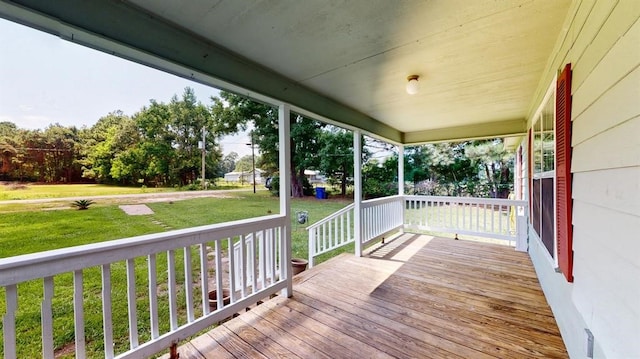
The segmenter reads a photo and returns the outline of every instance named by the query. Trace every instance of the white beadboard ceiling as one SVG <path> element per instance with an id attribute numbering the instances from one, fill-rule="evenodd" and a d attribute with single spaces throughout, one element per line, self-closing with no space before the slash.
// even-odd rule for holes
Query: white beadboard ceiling
<path id="1" fill-rule="evenodd" d="M 568 11 L 570 0 L 277 0 L 254 1 L 244 0 L 191 1 L 172 0 L 131 0 L 123 4 L 132 4 L 135 11 L 212 45 L 240 61 L 255 65 L 317 95 L 331 99 L 328 103 L 301 97 L 297 103 L 296 96 L 280 94 L 297 88 L 280 88 L 264 95 L 288 100 L 297 106 L 324 115 L 341 112 L 323 111 L 323 106 L 343 106 L 365 116 L 349 118 L 349 113 L 333 119 L 400 142 L 413 143 L 446 139 L 512 135 L 524 132 L 526 115 Z M 125 34 L 120 39 L 115 27 L 129 27 L 134 33 L 137 26 L 105 17 L 104 25 L 97 21 L 83 23 L 80 15 L 72 15 L 78 5 L 84 6 L 82 14 L 106 10 L 76 1 L 61 1 L 57 7 L 40 5 L 35 1 L 16 1 L 23 5 L 77 27 L 112 38 L 119 44 L 127 43 Z M 406 77 L 413 74 L 420 75 L 420 93 L 411 97 L 405 91 Z M 242 87 L 251 82 L 268 81 L 255 76 L 243 78 L 241 73 L 223 80 Z M 143 39 L 131 44 L 139 47 L 160 45 Z M 36 21 L 38 26 L 53 33 L 57 30 Z M 184 51 L 184 59 L 197 56 Z M 141 26 L 139 32 L 145 32 L 148 28 Z M 229 66 L 227 71 L 240 71 Z"/>

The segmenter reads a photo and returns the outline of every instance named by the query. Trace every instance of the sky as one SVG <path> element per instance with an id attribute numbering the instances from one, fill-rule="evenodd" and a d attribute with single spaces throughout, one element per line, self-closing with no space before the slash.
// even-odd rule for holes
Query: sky
<path id="1" fill-rule="evenodd" d="M 219 94 L 217 89 L 197 83 L 79 45 L 67 41 L 46 33 L 5 20 L 0 18 L 0 121 L 11 121 L 21 128 L 32 129 L 43 129 L 51 124 L 58 123 L 65 126 L 90 127 L 108 113 L 119 110 L 130 116 L 154 99 L 160 102 L 169 102 L 174 94 L 181 95 L 186 86 L 194 88 L 197 99 L 206 105 L 210 104 L 210 97 Z M 245 134 L 222 138 L 221 142 L 225 155 L 232 151 L 242 156 L 251 154 L 250 148 L 246 144 L 249 137 Z"/>

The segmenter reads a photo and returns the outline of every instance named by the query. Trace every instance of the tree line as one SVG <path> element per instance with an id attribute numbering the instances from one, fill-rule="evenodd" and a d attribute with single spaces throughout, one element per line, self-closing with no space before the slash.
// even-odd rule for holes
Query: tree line
<path id="1" fill-rule="evenodd" d="M 515 156 L 504 149 L 502 138 L 486 140 L 465 141 L 456 143 L 435 143 L 405 148 L 404 159 L 405 193 L 412 194 L 450 196 L 469 196 L 489 198 L 506 198 L 513 189 L 514 177 L 513 171 Z M 363 191 L 366 197 L 379 197 L 397 194 L 397 172 L 399 156 L 396 151 L 391 157 L 382 162 L 373 160 L 365 163 L 363 169 Z"/>
<path id="2" fill-rule="evenodd" d="M 168 104 L 153 100 L 131 117 L 119 111 L 114 111 L 99 119 L 93 126 L 80 128 L 53 124 L 42 130 L 21 129 L 11 122 L 0 123 L 0 151 L 1 157 L 0 178 L 7 180 L 32 181 L 54 183 L 67 183 L 90 182 L 129 185 L 165 186 L 184 185 L 193 182 L 199 174 L 201 152 L 197 142 L 202 140 L 202 128 L 211 128 L 212 122 L 209 109 L 197 100 L 193 90 L 187 87 L 181 97 L 173 96 Z M 211 166 L 209 176 L 215 175 L 221 155 L 214 133 L 206 133 L 207 164 Z"/>
<path id="3" fill-rule="evenodd" d="M 222 136 L 248 131 L 259 153 L 256 165 L 269 176 L 277 175 L 279 149 L 277 108 L 228 92 L 221 92 L 219 96 L 210 98 L 210 105 L 199 102 L 191 88 L 187 87 L 181 96 L 174 95 L 167 104 L 153 100 L 131 116 L 115 111 L 103 116 L 91 127 L 78 127 L 53 124 L 44 129 L 34 130 L 22 129 L 12 122 L 0 122 L 0 180 L 63 183 L 91 182 L 125 185 L 166 186 L 185 186 L 199 183 L 202 154 L 200 144 L 204 135 L 206 179 L 218 178 L 240 166 L 246 168 L 248 159 L 233 153 L 223 156 L 219 141 Z M 513 155 L 506 153 L 499 139 L 493 140 L 421 145 L 405 149 L 405 179 L 408 193 L 447 195 L 468 195 L 488 197 L 506 197 L 512 182 Z M 290 118 L 291 172 L 287 174 L 292 182 L 292 196 L 313 195 L 313 189 L 303 173 L 308 169 L 320 170 L 328 179 L 328 183 L 339 186 L 341 194 L 346 195 L 353 178 L 353 134 L 349 131 L 317 121 L 292 112 Z M 363 136 L 363 191 L 368 198 L 397 193 L 397 162 L 399 158 L 396 147 Z M 385 158 L 375 158 L 382 152 Z"/>

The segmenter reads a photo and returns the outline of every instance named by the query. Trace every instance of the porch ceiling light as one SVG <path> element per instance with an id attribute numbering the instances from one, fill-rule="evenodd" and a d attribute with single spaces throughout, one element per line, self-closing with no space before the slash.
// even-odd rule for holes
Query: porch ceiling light
<path id="1" fill-rule="evenodd" d="M 408 81 L 406 87 L 406 92 L 410 95 L 414 95 L 418 93 L 419 91 L 419 81 L 418 83 L 419 76 L 417 75 L 409 75 L 407 79 Z"/>

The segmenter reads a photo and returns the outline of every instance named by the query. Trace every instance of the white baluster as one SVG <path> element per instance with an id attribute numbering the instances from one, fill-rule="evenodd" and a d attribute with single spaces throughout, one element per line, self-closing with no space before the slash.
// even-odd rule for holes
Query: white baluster
<path id="1" fill-rule="evenodd" d="M 191 247 L 187 246 L 183 248 L 184 256 L 184 284 L 186 300 L 187 312 L 187 321 L 190 323 L 195 320 L 194 307 L 194 299 L 192 277 L 193 279 L 192 266 L 192 262 Z"/>
<path id="2" fill-rule="evenodd" d="M 209 264 L 208 266 L 207 246 L 206 242 L 199 245 L 200 263 L 200 282 L 202 293 L 201 294 L 202 301 L 203 315 L 209 314 L 208 295 L 209 290 L 208 283 L 208 272 Z"/>
<path id="3" fill-rule="evenodd" d="M 157 298 L 157 279 L 156 254 L 149 254 L 147 259 L 148 261 L 148 280 L 149 302 L 151 336 L 153 340 L 159 337 L 158 305 Z"/>
<path id="4" fill-rule="evenodd" d="M 105 356 L 108 359 L 113 358 L 114 354 L 113 342 L 113 322 L 112 317 L 111 276 L 110 264 L 104 264 L 101 268 L 102 291 L 103 313 L 103 333 Z"/>
<path id="5" fill-rule="evenodd" d="M 248 261 L 248 272 L 251 278 L 252 291 L 250 292 L 255 293 L 257 290 L 257 271 L 259 267 L 256 263 L 256 247 L 258 243 L 257 232 L 254 232 L 251 238 L 252 240 L 247 244 L 248 248 L 248 253 L 247 257 Z"/>
<path id="6" fill-rule="evenodd" d="M 126 260 L 127 278 L 128 309 L 129 325 L 129 334 L 130 348 L 133 349 L 138 347 L 138 339 L 137 316 L 136 290 L 135 267 L 135 259 L 131 258 Z"/>
<path id="7" fill-rule="evenodd" d="M 491 225 L 490 228 L 488 228 L 486 232 L 489 233 L 495 233 L 495 208 L 493 204 L 488 205 L 490 209 L 489 213 L 490 217 L 490 221 Z"/>
<path id="8" fill-rule="evenodd" d="M 168 277 L 168 286 L 170 321 L 170 326 L 171 330 L 176 330 L 178 327 L 178 318 L 177 307 L 178 307 L 176 294 L 177 294 L 176 272 L 175 263 L 175 251 L 170 249 L 167 253 Z"/>
<path id="9" fill-rule="evenodd" d="M 54 293 L 54 286 L 53 277 L 45 277 L 43 283 L 43 288 L 44 296 L 41 307 L 41 311 L 42 317 L 41 321 L 42 329 L 42 350 L 43 358 L 54 358 L 53 335 L 53 324 L 52 301 Z"/>
<path id="10" fill-rule="evenodd" d="M 229 263 L 229 278 L 231 299 L 231 303 L 236 302 L 237 279 L 240 274 L 236 264 L 236 261 L 240 255 L 236 255 L 233 236 L 227 239 L 228 243 Z M 218 294 L 218 298 L 222 299 L 221 293 L 222 285 L 222 281 L 219 281 L 217 286 Z M 223 272 L 216 269 L 216 272 Z M 231 250 L 232 247 L 235 250 Z"/>
<path id="11" fill-rule="evenodd" d="M 215 268 L 217 301 L 218 305 L 218 310 L 224 306 L 223 293 L 223 279 L 222 256 L 222 245 L 221 240 L 215 240 Z M 232 242 L 229 237 L 227 239 L 229 247 L 227 248 L 232 248 Z M 234 291 L 233 281 L 231 281 L 231 293 L 235 292 Z M 233 274 L 231 272 L 231 278 L 233 278 Z M 234 256 L 230 256 L 230 260 Z M 234 267 L 230 265 L 230 269 Z M 229 253 L 233 253 L 230 250 Z"/>
<path id="12" fill-rule="evenodd" d="M 271 284 L 275 284 L 278 280 L 276 272 L 277 263 L 276 262 L 277 255 L 276 250 L 277 247 L 276 242 L 276 231 L 273 227 L 269 229 L 270 236 L 269 240 L 271 256 L 270 260 Z"/>
<path id="13" fill-rule="evenodd" d="M 240 268 L 241 274 L 240 278 L 241 290 L 241 298 L 245 298 L 247 294 L 246 295 L 247 283 L 247 275 L 246 246 L 246 242 L 245 235 L 240 235 Z"/>
<path id="14" fill-rule="evenodd" d="M 75 337 L 75 343 L 76 359 L 85 358 L 85 344 L 84 321 L 83 296 L 83 274 L 82 270 L 76 270 L 74 273 L 74 315 Z"/>
<path id="15" fill-rule="evenodd" d="M 17 285 L 9 285 L 5 287 L 6 312 L 3 318 L 3 332 L 4 354 L 5 358 L 16 358 L 16 330 L 15 317 L 17 309 Z"/>
<path id="16" fill-rule="evenodd" d="M 264 229 L 261 233 L 260 237 L 258 254 L 259 256 L 259 262 L 260 268 L 259 266 L 260 280 L 260 285 L 263 290 L 266 286 L 267 272 L 268 250 L 267 252 L 267 237 Z"/>

